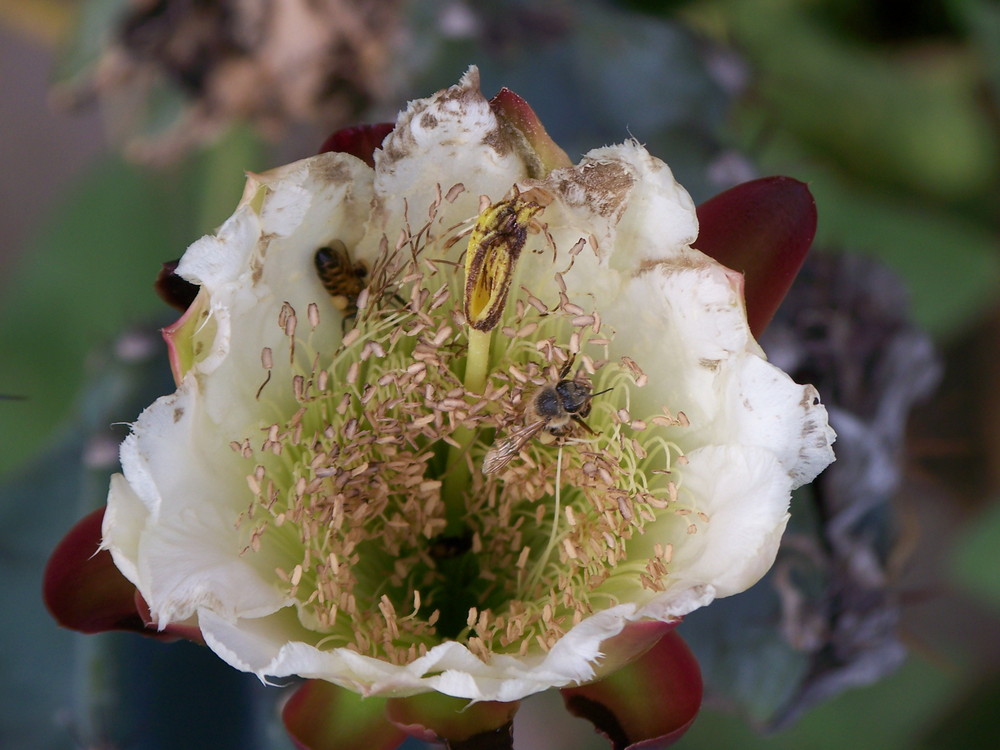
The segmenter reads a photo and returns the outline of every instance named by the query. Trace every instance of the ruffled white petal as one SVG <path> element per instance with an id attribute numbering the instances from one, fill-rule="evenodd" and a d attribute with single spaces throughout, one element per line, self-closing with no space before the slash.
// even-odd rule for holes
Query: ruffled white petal
<path id="1" fill-rule="evenodd" d="M 547 655 L 535 654 L 524 658 L 496 655 L 487 665 L 457 641 L 443 642 L 409 664 L 398 666 L 345 649 L 319 650 L 303 641 L 289 640 L 297 627 L 281 615 L 257 620 L 228 621 L 212 611 L 202 611 L 199 619 L 206 642 L 233 667 L 258 674 L 262 679 L 294 675 L 324 679 L 363 693 L 400 696 L 433 690 L 450 695 L 478 700 L 512 701 L 552 686 L 587 681 L 595 675 L 594 663 L 601 657 L 600 644 L 621 631 L 635 606 L 627 605 L 602 612 L 576 626 Z"/>
<path id="2" fill-rule="evenodd" d="M 793 488 L 812 481 L 834 458 L 832 444 L 836 436 L 829 426 L 826 408 L 820 403 L 818 394 L 813 386 L 796 384 L 785 373 L 761 359 L 749 358 L 740 373 L 739 379 L 732 384 L 733 393 L 727 394 L 729 400 L 744 407 L 735 411 L 734 418 L 727 426 L 732 432 L 734 440 L 764 447 L 774 454 L 793 481 Z"/>
<path id="3" fill-rule="evenodd" d="M 246 495 L 233 490 L 245 481 L 245 467 L 231 450 L 218 450 L 216 429 L 199 409 L 189 380 L 174 394 L 161 398 L 141 414 L 121 449 L 122 466 L 130 488 L 126 490 L 118 480 L 112 484 L 104 526 L 104 545 L 109 548 L 124 573 L 136 584 L 160 627 L 190 617 L 200 606 L 210 606 L 232 615 L 261 616 L 288 604 L 266 577 L 274 565 L 266 556 L 241 554 L 244 544 L 233 525 Z"/>
<path id="4" fill-rule="evenodd" d="M 635 141 L 629 141 L 619 145 L 606 147 L 589 152 L 581 164 L 584 170 L 591 163 L 603 163 L 618 164 L 629 173 L 633 181 L 626 203 L 622 206 L 621 217 L 616 226 L 614 252 L 609 254 L 609 264 L 620 269 L 634 269 L 645 263 L 671 259 L 687 254 L 690 245 L 698 235 L 698 222 L 694 204 L 688 192 L 677 182 L 668 166 Z"/>
<path id="5" fill-rule="evenodd" d="M 549 688 L 588 682 L 601 676 L 602 644 L 620 633 L 628 622 L 649 617 L 671 622 L 710 602 L 715 594 L 711 587 L 690 586 L 666 600 L 655 602 L 638 611 L 634 604 L 621 605 L 596 613 L 571 629 L 547 654 L 535 653 L 522 658 L 495 654 L 487 665 L 457 641 L 445 641 L 409 664 L 398 666 L 345 649 L 320 650 L 295 637 L 310 637 L 286 611 L 265 619 L 230 621 L 209 610 L 201 611 L 199 619 L 207 644 L 233 667 L 257 674 L 263 681 L 293 675 L 326 680 L 366 695 L 405 696 L 432 690 L 453 696 L 480 701 L 514 701 Z"/>
<path id="6" fill-rule="evenodd" d="M 684 469 L 680 493 L 682 500 L 689 499 L 709 520 L 697 525 L 697 532 L 689 535 L 678 529 L 673 532 L 686 534 L 675 546 L 672 576 L 680 581 L 713 585 L 717 596 L 727 596 L 744 590 L 755 583 L 770 567 L 776 554 L 779 541 L 788 519 L 791 483 L 785 470 L 769 451 L 748 446 L 718 445 L 699 448 L 687 454 L 689 463 Z M 688 526 L 685 519 L 680 526 Z"/>
<path id="7" fill-rule="evenodd" d="M 102 524 L 102 548 L 109 550 L 117 567 L 127 579 L 138 587 L 145 585 L 140 579 L 137 563 L 139 552 L 139 544 L 143 530 L 148 521 L 148 512 L 129 482 L 121 473 L 112 476 L 107 506 Z"/>
<path id="8" fill-rule="evenodd" d="M 278 322 L 283 305 L 290 305 L 305 328 L 309 303 L 319 304 L 321 326 L 311 333 L 311 343 L 315 348 L 334 349 L 342 333 L 341 313 L 334 307 L 312 267 L 315 251 L 337 239 L 352 248 L 362 242 L 372 200 L 372 170 L 351 155 L 328 153 L 252 177 L 241 207 L 215 234 L 191 245 L 178 267 L 178 273 L 208 291 L 212 339 L 198 342 L 201 349 L 195 370 L 202 376 L 200 384 L 209 416 L 230 439 L 240 439 L 254 429 L 259 418 L 256 395 L 267 376 L 261 361 L 262 350 L 269 347 L 273 354 L 272 379 L 281 383 L 289 378 L 288 340 Z M 276 410 L 292 407 L 291 394 L 273 389 L 264 393 L 265 400 L 274 400 Z M 253 201 L 261 193 L 259 210 Z"/>
<path id="9" fill-rule="evenodd" d="M 411 102 L 380 149 L 375 152 L 375 191 L 379 200 L 374 220 L 377 226 L 401 226 L 405 215 L 416 225 L 425 220 L 428 207 L 434 202 L 439 190 L 446 192 L 459 182 L 466 188 L 452 204 L 444 204 L 452 218 L 473 221 L 479 212 L 479 195 L 488 195 L 493 202 L 502 199 L 516 182 L 527 177 L 527 168 L 510 145 L 487 101 L 480 92 L 478 70 L 471 67 L 458 84 L 429 98 Z M 406 197 L 405 207 L 399 197 Z M 442 222 L 442 230 L 449 222 Z"/>

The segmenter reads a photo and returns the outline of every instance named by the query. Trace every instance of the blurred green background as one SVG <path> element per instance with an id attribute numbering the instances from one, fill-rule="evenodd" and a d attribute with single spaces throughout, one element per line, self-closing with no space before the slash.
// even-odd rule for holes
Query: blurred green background
<path id="1" fill-rule="evenodd" d="M 0 428 L 2 602 L 6 609 L 0 648 L 0 737 L 5 747 L 84 747 L 111 738 L 117 747 L 288 747 L 272 714 L 273 693 L 218 668 L 212 657 L 185 645 L 138 644 L 129 636 L 81 637 L 57 629 L 37 596 L 46 555 L 78 516 L 102 503 L 123 426 L 171 383 L 154 330 L 174 317 L 151 291 L 158 266 L 225 219 L 241 194 L 243 173 L 311 155 L 331 129 L 358 120 L 388 120 L 407 100 L 455 83 L 470 62 L 479 64 L 487 95 L 506 85 L 527 98 L 555 138 L 574 159 L 590 148 L 635 137 L 668 163 L 698 202 L 743 179 L 785 173 L 810 183 L 821 216 L 817 245 L 875 256 L 889 264 L 909 286 L 913 318 L 933 335 L 945 361 L 945 381 L 911 417 L 905 456 L 906 480 L 895 505 L 901 523 L 897 587 L 904 603 L 900 631 L 911 657 L 895 675 L 831 699 L 780 733 L 762 736 L 725 706 L 708 706 L 678 748 L 994 748 L 998 735 L 993 717 L 1000 705 L 1000 374 L 1000 4 L 991 0 L 637 0 L 533 3 L 526 0 L 388 3 L 396 17 L 379 85 L 353 96 L 351 111 L 287 118 L 279 129 L 233 116 L 210 142 L 155 165 L 126 159 L 130 138 L 167 133 L 199 88 L 162 84 L 142 93 L 86 89 L 125 0 L 0 0 L 0 232 L 0 395 Z M 553 696 L 529 700 L 519 719 L 519 748 L 602 747 L 585 724 L 571 720 L 553 737 Z M 207 713 L 185 675 L 197 674 L 199 688 L 237 697 Z M 200 739 L 179 739 L 163 708 L 199 727 Z M 154 690 L 146 679 L 159 659 L 176 680 Z M 251 711 L 239 734 L 212 726 L 237 723 Z"/>

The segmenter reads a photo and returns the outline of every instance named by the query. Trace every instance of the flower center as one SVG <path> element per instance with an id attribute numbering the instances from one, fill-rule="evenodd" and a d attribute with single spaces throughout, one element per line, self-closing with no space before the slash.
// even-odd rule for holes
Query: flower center
<path id="1" fill-rule="evenodd" d="M 286 305 L 278 322 L 285 331 L 295 371 L 290 386 L 295 402 L 294 414 L 263 427 L 264 439 L 248 437 L 232 446 L 254 465 L 247 479 L 253 498 L 239 522 L 248 553 L 274 562 L 275 584 L 284 590 L 320 647 L 342 647 L 405 664 L 445 638 L 460 640 L 485 661 L 493 654 L 548 650 L 566 631 L 598 608 L 649 598 L 666 587 L 673 546 L 642 542 L 645 530 L 656 523 L 658 539 L 681 539 L 709 520 L 685 507 L 679 483 L 685 416 L 667 411 L 636 418 L 628 411 L 633 394 L 647 379 L 633 358 L 610 356 L 614 336 L 597 313 L 570 300 L 562 275 L 552 272 L 556 297 L 546 303 L 512 273 L 491 332 L 469 329 L 467 290 L 454 229 L 432 233 L 433 221 L 416 232 L 405 228 L 393 251 L 386 240 L 367 278 L 369 285 L 349 306 L 321 300 L 305 311 L 310 332 L 323 318 L 356 308 L 352 326 L 334 353 L 314 351 L 295 310 Z M 526 239 L 565 259 L 544 230 Z M 282 383 L 262 385 L 260 400 Z M 491 305 L 490 290 L 476 292 Z"/>

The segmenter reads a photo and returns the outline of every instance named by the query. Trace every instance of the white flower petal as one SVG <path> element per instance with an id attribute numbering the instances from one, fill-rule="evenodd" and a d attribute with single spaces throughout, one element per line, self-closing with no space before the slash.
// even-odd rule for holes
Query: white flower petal
<path id="1" fill-rule="evenodd" d="M 581 164 L 585 170 L 589 163 L 603 163 L 618 164 L 630 174 L 632 181 L 626 203 L 621 208 L 621 219 L 617 221 L 614 253 L 609 255 L 609 262 L 613 267 L 631 270 L 645 263 L 682 257 L 688 254 L 690 245 L 698 235 L 698 222 L 694 204 L 689 194 L 674 178 L 672 172 L 665 163 L 649 154 L 647 150 L 635 141 L 629 141 L 623 144 L 606 147 L 589 152 Z"/>
<path id="2" fill-rule="evenodd" d="M 684 467 L 681 497 L 696 498 L 697 508 L 709 518 L 705 523 L 697 523 L 698 530 L 675 547 L 672 575 L 684 582 L 713 585 L 717 596 L 727 596 L 748 589 L 769 569 L 776 555 L 779 541 L 788 519 L 791 484 L 786 471 L 769 451 L 754 447 L 726 445 L 701 447 L 687 454 L 689 464 Z"/>
<path id="3" fill-rule="evenodd" d="M 402 224 L 403 207 L 398 198 L 406 195 L 411 221 L 422 221 L 438 190 L 448 192 L 456 183 L 463 183 L 465 190 L 450 207 L 450 212 L 461 219 L 472 220 L 479 212 L 479 195 L 486 195 L 496 202 L 510 191 L 514 183 L 527 177 L 527 168 L 509 143 L 487 101 L 480 92 L 478 70 L 472 67 L 458 84 L 430 98 L 412 101 L 381 148 L 375 152 L 375 192 L 381 199 L 379 223 Z"/>
<path id="4" fill-rule="evenodd" d="M 739 380 L 731 384 L 735 392 L 730 397 L 732 402 L 741 404 L 743 408 L 735 411 L 733 421 L 727 426 L 735 440 L 765 447 L 774 454 L 792 479 L 794 488 L 813 480 L 819 472 L 834 460 L 832 445 L 836 436 L 829 426 L 826 409 L 820 402 L 815 388 L 796 384 L 785 373 L 761 359 L 750 358 L 742 369 Z"/>
<path id="5" fill-rule="evenodd" d="M 102 524 L 102 548 L 109 550 L 117 567 L 128 580 L 138 586 L 142 584 L 136 562 L 139 555 L 139 545 L 143 529 L 148 521 L 148 512 L 129 482 L 121 473 L 112 476 L 107 507 Z"/>
<path id="6" fill-rule="evenodd" d="M 160 626 L 190 617 L 199 606 L 209 603 L 224 612 L 263 615 L 287 604 L 267 578 L 272 569 L 266 557 L 240 554 L 244 545 L 233 526 L 243 500 L 232 488 L 245 480 L 245 467 L 233 452 L 217 450 L 214 427 L 200 411 L 188 380 L 174 395 L 163 397 L 142 413 L 134 426 L 134 433 L 122 445 L 120 459 L 132 492 L 124 491 L 119 481 L 113 482 L 108 501 L 104 542 L 128 577 L 137 585 Z M 204 449 L 177 451 L 174 446 L 205 441 Z"/>
<path id="7" fill-rule="evenodd" d="M 619 302 L 627 304 L 632 292 L 625 288 L 638 270 L 662 260 L 682 264 L 704 256 L 688 247 L 698 233 L 697 217 L 690 196 L 675 180 L 667 165 L 651 156 L 641 145 L 631 142 L 590 151 L 578 165 L 554 171 L 543 180 L 526 182 L 525 187 L 539 186 L 557 198 L 541 215 L 558 247 L 569 248 L 582 239 L 586 244 L 564 276 L 570 288 L 578 287 L 603 311 Z M 537 252 L 524 251 L 518 270 L 520 278 L 532 280 L 532 291 L 546 299 L 555 297 L 557 292 L 548 280 L 551 275 L 550 250 L 541 236 L 529 240 L 529 247 Z"/>
<path id="8" fill-rule="evenodd" d="M 366 165 L 350 155 L 329 153 L 259 175 L 250 182 L 254 186 L 235 215 L 221 227 L 216 236 L 203 238 L 191 246 L 177 269 L 179 274 L 202 286 L 210 295 L 209 315 L 215 326 L 214 340 L 207 342 L 196 367 L 198 374 L 214 376 L 199 381 L 208 414 L 232 440 L 243 437 L 257 426 L 256 395 L 267 377 L 261 358 L 262 349 L 271 348 L 273 363 L 272 380 L 286 382 L 289 376 L 288 339 L 277 321 L 284 304 L 292 306 L 302 327 L 306 327 L 309 303 L 319 304 L 321 326 L 311 335 L 314 347 L 333 350 L 342 333 L 341 314 L 331 303 L 312 265 L 316 250 L 338 239 L 350 247 L 361 242 L 372 199 L 372 172 Z M 279 409 L 293 408 L 292 393 L 273 388 L 262 395 Z M 259 189 L 265 191 L 259 217 L 251 202 Z M 240 344 L 234 349 L 230 343 L 235 340 Z"/>
<path id="9" fill-rule="evenodd" d="M 601 644 L 621 632 L 628 621 L 635 618 L 635 605 L 622 605 L 596 614 L 572 628 L 548 654 L 522 658 L 496 654 L 487 665 L 458 642 L 448 641 L 435 646 L 427 654 L 404 666 L 398 666 L 344 649 L 320 650 L 302 641 L 288 640 L 302 630 L 283 613 L 267 618 L 230 621 L 211 610 L 199 612 L 199 622 L 208 645 L 234 667 L 257 674 L 262 680 L 293 675 L 323 679 L 366 694 L 402 696 L 433 690 L 449 695 L 477 700 L 513 701 L 550 687 L 582 683 L 595 679 L 602 655 Z M 687 606 L 673 607 L 673 620 L 697 606 L 689 602 Z M 703 594 L 697 601 L 706 601 Z"/>
<path id="10" fill-rule="evenodd" d="M 254 211 L 248 205 L 243 205 L 221 226 L 215 235 L 206 236 L 194 242 L 186 251 L 177 267 L 177 274 L 197 285 L 203 285 L 212 289 L 245 276 L 249 271 L 250 261 L 260 235 L 260 222 Z"/>

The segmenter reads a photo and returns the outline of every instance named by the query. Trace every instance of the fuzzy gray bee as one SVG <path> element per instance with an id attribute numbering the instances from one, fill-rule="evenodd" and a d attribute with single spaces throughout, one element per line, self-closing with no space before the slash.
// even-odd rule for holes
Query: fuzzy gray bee
<path id="1" fill-rule="evenodd" d="M 484 457 L 482 468 L 484 474 L 496 473 L 506 467 L 528 442 L 544 430 L 556 437 L 566 436 L 578 424 L 591 434 L 596 433 L 583 421 L 591 412 L 591 402 L 594 397 L 610 391 L 608 389 L 594 393 L 587 382 L 565 378 L 573 364 L 572 357 L 565 364 L 559 374 L 559 380 L 554 384 L 544 386 L 533 394 L 525 409 L 523 424 L 495 443 Z"/>
<path id="2" fill-rule="evenodd" d="M 351 261 L 345 244 L 339 240 L 333 240 L 329 246 L 319 248 L 315 253 L 314 260 L 316 271 L 321 282 L 333 301 L 335 307 L 342 312 L 345 318 L 353 318 L 358 312 L 357 304 L 358 298 L 366 285 L 367 268 L 363 263 Z"/>

